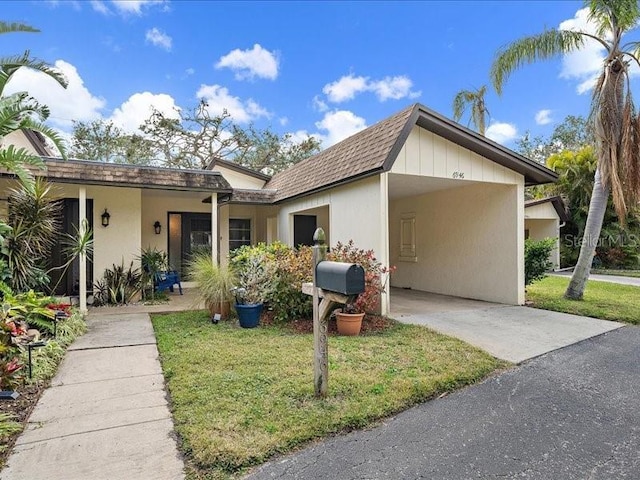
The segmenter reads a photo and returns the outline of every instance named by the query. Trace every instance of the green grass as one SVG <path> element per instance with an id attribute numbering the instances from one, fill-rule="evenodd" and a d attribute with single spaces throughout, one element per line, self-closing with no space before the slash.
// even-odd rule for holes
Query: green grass
<path id="1" fill-rule="evenodd" d="M 564 299 L 564 293 L 570 279 L 563 277 L 549 276 L 544 279 L 527 287 L 527 299 L 532 302 L 534 307 L 544 309 L 592 317 L 607 320 L 619 321 L 634 324 L 640 324 L 640 288 L 635 286 L 623 285 L 605 282 L 589 281 L 586 287 L 583 300 L 577 301 Z"/>
<path id="2" fill-rule="evenodd" d="M 229 323 L 211 324 L 203 312 L 186 312 L 177 314 L 155 315 L 153 319 L 163 368 L 170 393 L 175 424 L 181 439 L 181 447 L 194 468 L 191 473 L 192 478 L 220 478 L 264 461 L 272 455 L 288 451 L 305 442 L 337 432 L 363 427 L 424 400 L 478 380 L 506 364 L 460 341 L 420 327 L 397 324 L 381 333 L 357 337 L 329 337 L 329 396 L 325 399 L 315 399 L 313 393 L 313 335 L 295 334 L 283 327 L 262 327 L 250 330 L 241 329 Z"/>
<path id="3" fill-rule="evenodd" d="M 623 270 L 601 269 L 592 269 L 590 273 L 604 275 L 609 275 L 624 276 L 629 277 L 640 278 L 640 270 Z"/>

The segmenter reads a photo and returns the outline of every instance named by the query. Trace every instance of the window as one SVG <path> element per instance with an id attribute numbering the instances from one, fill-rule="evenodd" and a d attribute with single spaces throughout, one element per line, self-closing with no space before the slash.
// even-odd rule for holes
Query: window
<path id="1" fill-rule="evenodd" d="M 232 251 L 244 245 L 251 245 L 251 219 L 229 219 L 229 250 Z"/>

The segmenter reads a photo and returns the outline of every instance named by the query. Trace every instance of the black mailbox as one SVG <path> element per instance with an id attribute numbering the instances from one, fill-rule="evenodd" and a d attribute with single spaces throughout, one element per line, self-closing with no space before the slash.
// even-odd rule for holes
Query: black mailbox
<path id="1" fill-rule="evenodd" d="M 364 292 L 365 288 L 364 271 L 363 267 L 357 264 L 328 261 L 321 261 L 316 267 L 316 286 L 324 290 L 330 291 L 347 295 L 356 295 Z"/>

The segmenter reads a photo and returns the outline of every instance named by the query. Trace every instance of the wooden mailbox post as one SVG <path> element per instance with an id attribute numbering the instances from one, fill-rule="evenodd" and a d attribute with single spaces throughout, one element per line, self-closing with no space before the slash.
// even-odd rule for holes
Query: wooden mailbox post
<path id="1" fill-rule="evenodd" d="M 348 303 L 355 295 L 348 295 L 320 289 L 317 285 L 317 265 L 325 259 L 327 250 L 325 233 L 322 228 L 317 228 L 313 236 L 314 241 L 312 262 L 313 270 L 313 282 L 302 284 L 302 292 L 313 297 L 314 354 L 314 389 L 316 397 L 326 397 L 328 388 L 328 342 L 327 338 L 328 326 L 328 319 L 335 305 Z"/>

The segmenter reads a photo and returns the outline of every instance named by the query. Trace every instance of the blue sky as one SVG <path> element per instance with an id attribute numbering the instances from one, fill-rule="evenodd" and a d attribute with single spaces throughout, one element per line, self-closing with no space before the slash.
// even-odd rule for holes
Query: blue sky
<path id="1" fill-rule="evenodd" d="M 39 34 L 6 34 L 0 39 L 3 56 L 30 49 L 32 54 L 55 64 L 67 74 L 71 84 L 66 92 L 46 78 L 26 71 L 14 80 L 12 90 L 27 90 L 52 109 L 51 125 L 69 132 L 72 120 L 110 119 L 127 129 L 134 129 L 149 113 L 150 104 L 166 112 L 176 107 L 195 107 L 199 97 L 207 99 L 214 114 L 225 107 L 241 125 L 268 126 L 280 133 L 316 134 L 329 145 L 418 101 L 450 118 L 452 98 L 458 90 L 478 87 L 488 82 L 489 67 L 499 47 L 523 36 L 540 32 L 546 27 L 588 28 L 581 2 L 567 1 L 278 2 L 106 1 L 37 1 L 3 2 L 3 20 L 25 22 L 42 30 Z M 524 67 L 513 75 L 500 98 L 491 91 L 486 98 L 492 121 L 488 135 L 510 147 L 523 133 L 546 134 L 568 114 L 587 114 L 590 97 L 590 86 L 602 52 L 590 44 L 584 51 L 569 57 Z"/>

